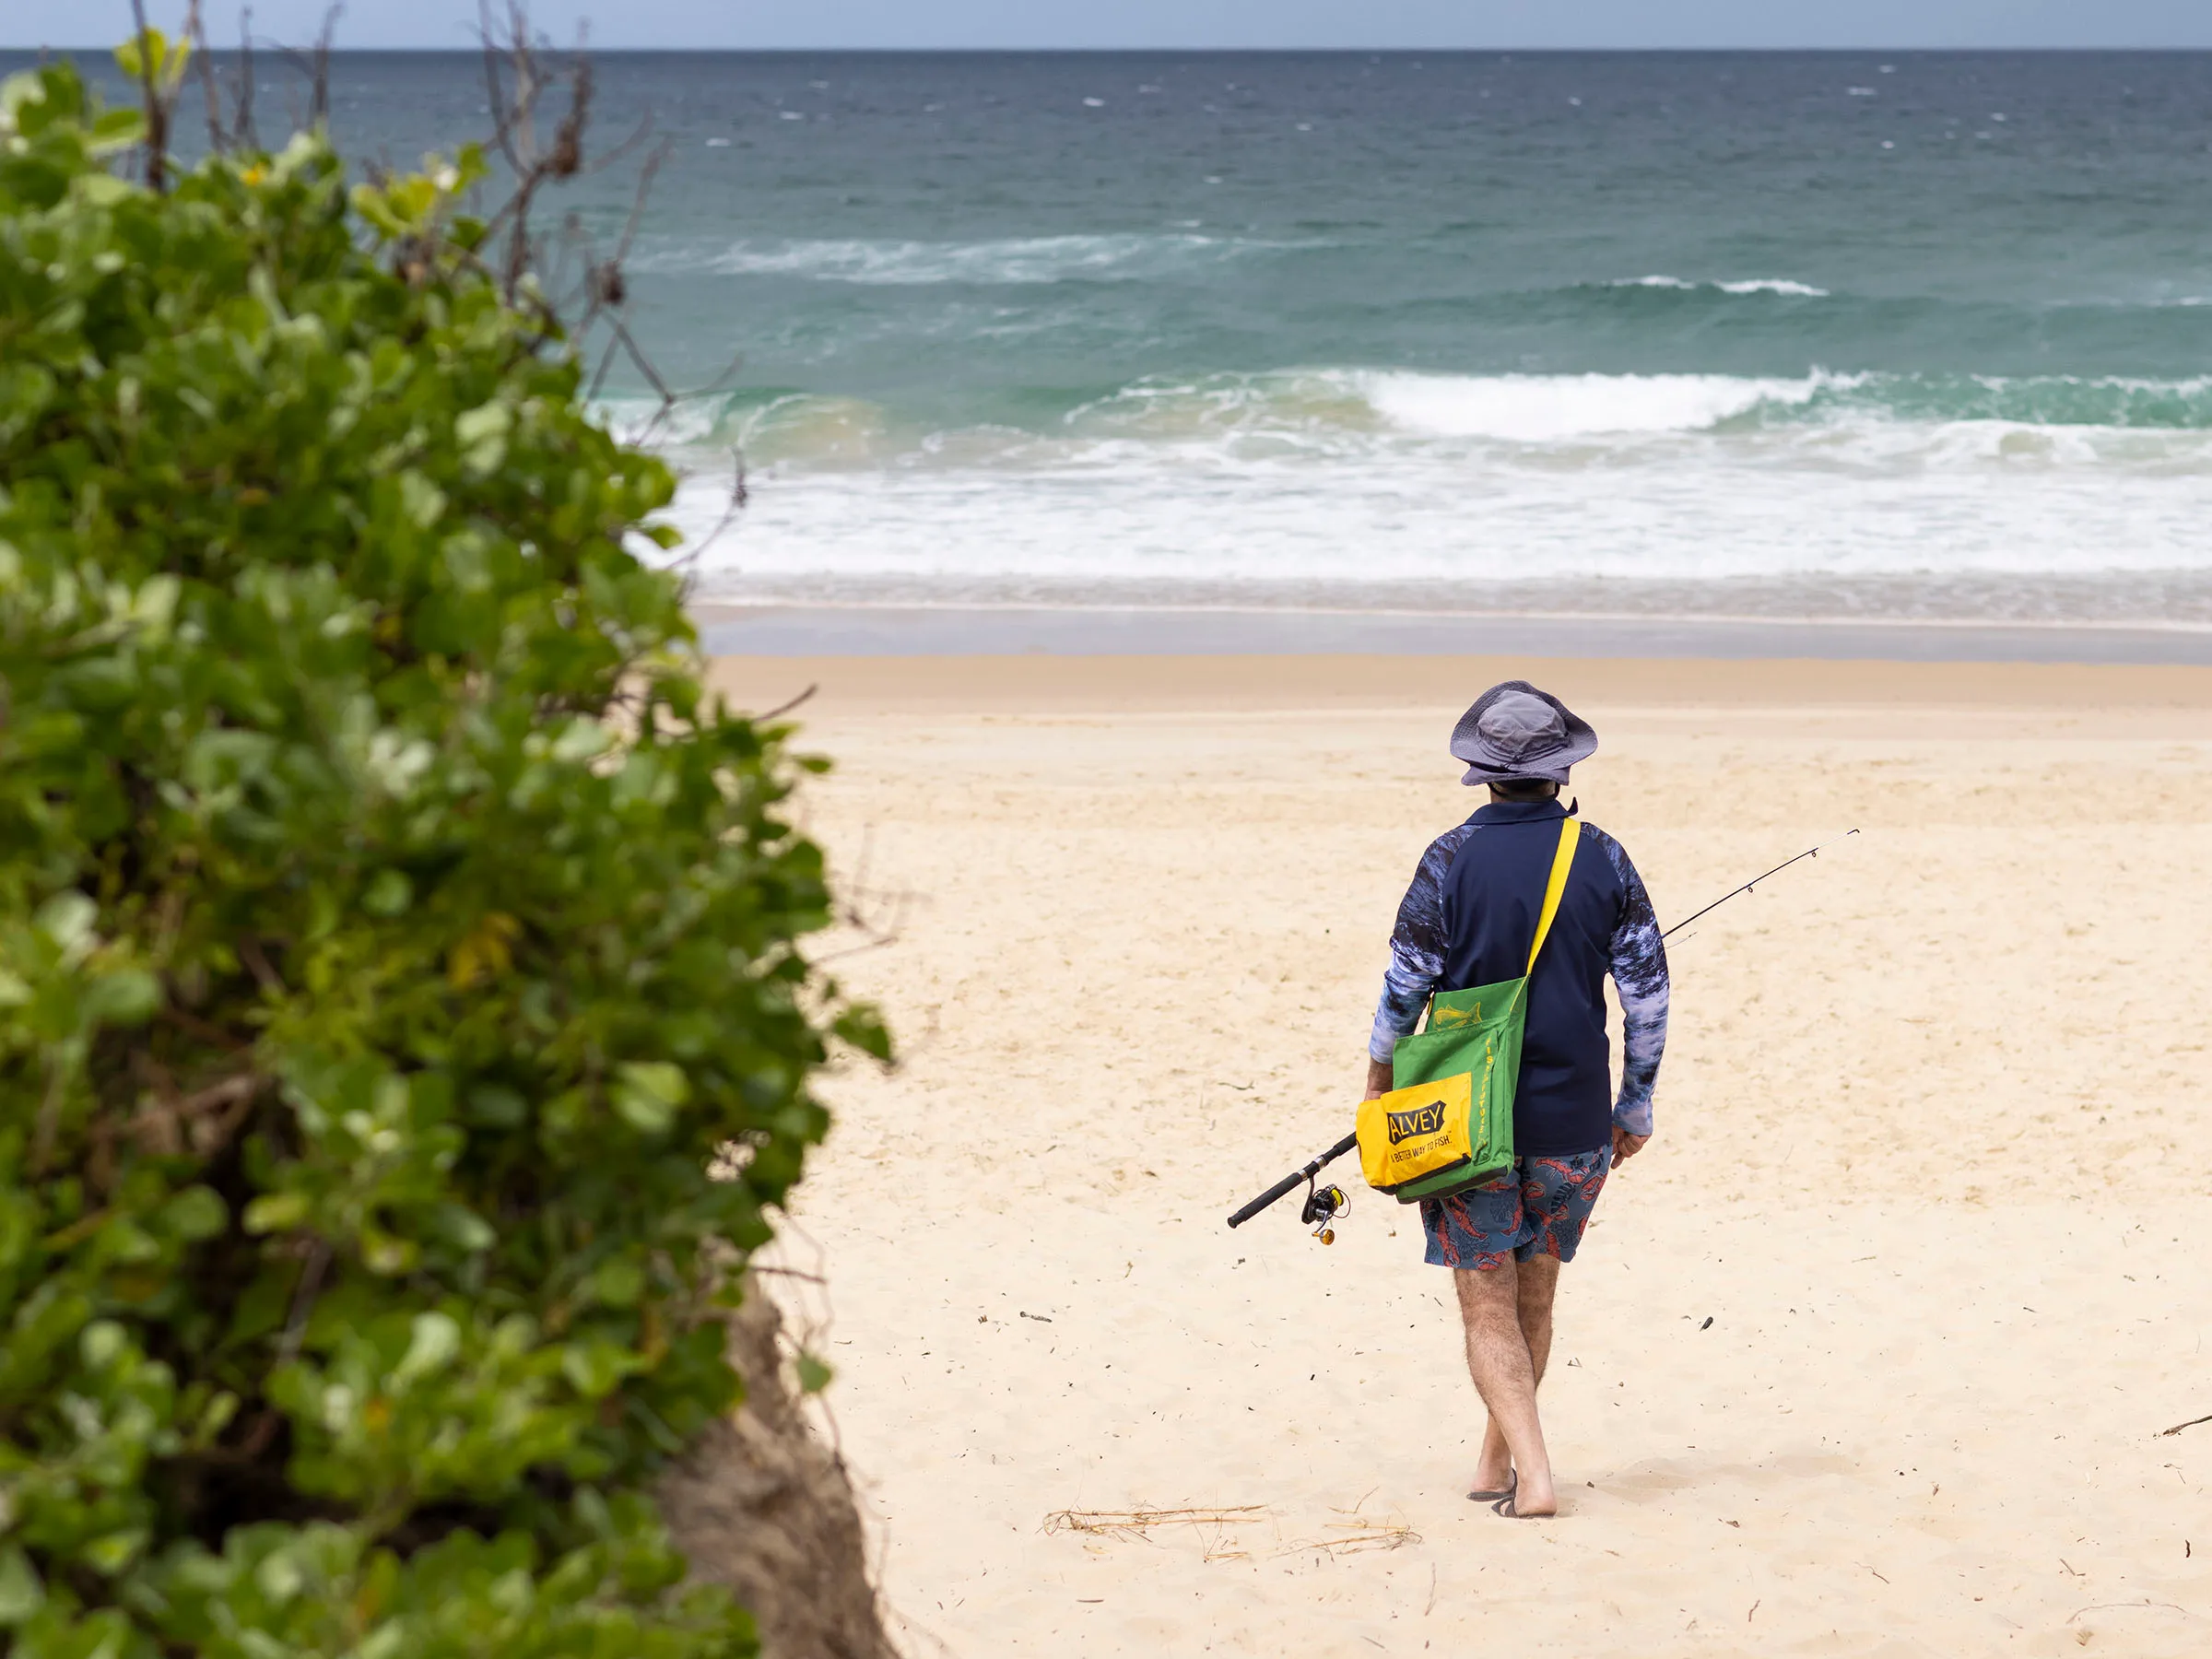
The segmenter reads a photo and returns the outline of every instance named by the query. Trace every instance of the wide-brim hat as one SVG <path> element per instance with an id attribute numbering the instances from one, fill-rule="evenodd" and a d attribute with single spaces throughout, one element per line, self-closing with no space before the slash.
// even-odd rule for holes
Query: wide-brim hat
<path id="1" fill-rule="evenodd" d="M 1453 733 L 1449 752 L 1468 765 L 1462 781 L 1465 785 L 1536 780 L 1566 784 L 1571 766 L 1591 756 L 1598 746 L 1594 730 L 1557 698 L 1524 681 L 1509 679 L 1486 690 L 1460 719 Z"/>

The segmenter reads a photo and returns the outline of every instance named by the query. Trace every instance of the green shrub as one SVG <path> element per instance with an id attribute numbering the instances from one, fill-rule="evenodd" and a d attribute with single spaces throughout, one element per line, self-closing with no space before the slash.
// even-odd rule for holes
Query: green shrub
<path id="1" fill-rule="evenodd" d="M 481 272 L 457 198 L 476 162 L 353 191 L 324 141 L 198 164 L 157 194 L 112 171 L 138 118 L 97 111 L 69 68 L 12 78 L 0 102 L 0 1645 L 27 1659 L 172 1655 L 665 1659 L 750 1652 L 749 1623 L 719 1592 L 688 1589 L 647 1493 L 653 1472 L 735 1400 L 715 1308 L 827 1125 L 807 1080 L 837 1046 L 885 1053 L 882 1030 L 807 965 L 795 942 L 830 913 L 819 853 L 779 816 L 797 772 L 784 736 L 706 698 L 677 582 L 632 556 L 674 488 L 665 466 L 593 423 L 559 332 Z"/>

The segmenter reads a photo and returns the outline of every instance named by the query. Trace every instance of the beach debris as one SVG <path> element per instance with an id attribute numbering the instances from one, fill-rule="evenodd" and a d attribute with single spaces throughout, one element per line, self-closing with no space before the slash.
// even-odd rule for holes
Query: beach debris
<path id="1" fill-rule="evenodd" d="M 1154 1528 L 1180 1526 L 1196 1527 L 1234 1525 L 1272 1515 L 1264 1504 L 1223 1508 L 1140 1508 L 1125 1511 L 1058 1511 L 1045 1516 L 1042 1530 L 1048 1535 L 1067 1531 L 1123 1538 L 1147 1539 Z"/>
<path id="2" fill-rule="evenodd" d="M 1159 1542 L 1154 1534 L 1164 1529 L 1187 1528 L 1195 1531 L 1206 1560 L 1253 1559 L 1233 1535 L 1239 1528 L 1278 1520 L 1269 1506 L 1254 1505 L 1162 1508 L 1142 1507 L 1122 1511 L 1058 1511 L 1045 1516 L 1041 1529 L 1048 1535 L 1071 1532 L 1114 1539 Z M 1376 1518 L 1357 1507 L 1331 1511 L 1338 1518 L 1324 1524 L 1319 1536 L 1281 1540 L 1265 1553 L 1274 1558 L 1308 1553 L 1343 1555 L 1394 1549 L 1420 1541 L 1420 1535 L 1403 1517 Z"/>
<path id="3" fill-rule="evenodd" d="M 2177 1424 L 2159 1432 L 2159 1437 L 2175 1436 L 2188 1428 L 2212 1422 L 2212 1413 Z"/>
<path id="4" fill-rule="evenodd" d="M 1325 1529 L 1335 1535 L 1312 1540 L 1288 1544 L 1276 1551 L 1278 1556 L 1317 1550 L 1336 1555 L 1345 1555 L 1377 1550 L 1393 1550 L 1420 1541 L 1420 1535 L 1410 1524 L 1401 1520 L 1381 1521 L 1352 1512 L 1337 1511 L 1347 1518 L 1329 1523 Z"/>
<path id="5" fill-rule="evenodd" d="M 1158 1542 L 1151 1535 L 1156 1528 L 1190 1528 L 1195 1530 L 1204 1560 L 1249 1559 L 1249 1552 L 1236 1547 L 1230 1534 L 1239 1525 L 1273 1517 L 1266 1506 L 1250 1505 L 1223 1508 L 1139 1508 L 1124 1511 L 1061 1511 L 1046 1515 L 1042 1528 L 1045 1533 L 1072 1532 L 1116 1539 Z"/>
<path id="6" fill-rule="evenodd" d="M 2098 1604 L 2077 1609 L 2066 1622 L 2071 1624 L 2091 1612 L 2146 1608 L 2170 1610 L 2185 1614 L 2190 1610 L 2176 1604 L 2151 1600 L 2147 1596 L 2137 1601 Z"/>
<path id="7" fill-rule="evenodd" d="M 1019 1311 L 1019 1317 L 1040 1323 L 1053 1323 L 1052 1319 L 1047 1316 L 1033 1314 L 1024 1311 Z"/>

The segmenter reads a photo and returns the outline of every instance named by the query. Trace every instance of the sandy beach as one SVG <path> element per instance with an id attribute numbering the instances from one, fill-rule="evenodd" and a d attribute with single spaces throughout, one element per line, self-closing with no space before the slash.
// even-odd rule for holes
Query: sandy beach
<path id="1" fill-rule="evenodd" d="M 767 708 L 816 683 L 804 734 L 839 765 L 806 795 L 805 817 L 885 942 L 841 959 L 846 982 L 884 1003 L 905 1052 L 898 1071 L 838 1078 L 839 1126 L 808 1178 L 782 1260 L 830 1282 L 784 1281 L 838 1375 L 828 1400 L 879 1537 L 886 1594 L 912 1654 L 2199 1654 L 2212 1650 L 2212 1425 L 2159 1432 L 2212 1411 L 2212 1289 L 2200 1261 L 2212 1207 L 2203 941 L 2212 934 L 2212 669 L 1921 664 L 1202 658 L 750 659 L 718 665 L 736 701 Z M 1625 841 L 1669 921 L 1808 844 L 1862 830 L 1674 942 L 1675 1014 L 1650 1151 L 1615 1177 L 1563 1288 L 1544 1414 L 1566 1506 L 1558 1519 L 1509 1524 L 1463 1498 L 1481 1427 L 1441 1270 L 1423 1266 L 1412 1214 L 1357 1185 L 1333 1249 L 1312 1242 L 1286 1206 L 1231 1234 L 1225 1213 L 1347 1129 L 1393 911 L 1423 845 L 1475 805 L 1443 750 L 1451 721 L 1483 685 L 1525 672 L 1594 721 L 1605 747 L 1575 777 L 1583 814 Z M 1069 1527 L 1067 1515 L 1201 1511 L 1133 1534 Z"/>

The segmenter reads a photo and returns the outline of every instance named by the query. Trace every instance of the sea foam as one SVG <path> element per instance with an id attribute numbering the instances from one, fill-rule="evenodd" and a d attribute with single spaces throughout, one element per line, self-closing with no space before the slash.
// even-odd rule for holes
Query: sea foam
<path id="1" fill-rule="evenodd" d="M 1168 591 L 1339 593 L 1351 604 L 1380 585 L 1447 584 L 1459 594 L 1530 581 L 1743 581 L 2139 577 L 2212 572 L 2212 382 L 2068 377 L 1441 374 L 1372 368 L 1142 378 L 1043 421 L 921 427 L 868 400 L 794 394 L 735 400 L 674 445 L 691 475 L 675 517 L 700 531 L 723 518 L 728 462 L 710 452 L 738 443 L 752 468 L 752 508 L 697 566 L 714 592 L 794 600 L 887 594 L 1011 597 L 1078 589 L 1112 603 Z"/>
<path id="2" fill-rule="evenodd" d="M 1220 262 L 1276 245 L 1249 240 L 1181 233 L 1046 236 L 970 241 L 895 241 L 848 239 L 778 239 L 739 241 L 717 248 L 681 243 L 645 249 L 631 264 L 643 273 L 785 276 L 824 282 L 889 286 L 962 284 L 1030 286 L 1074 280 L 1140 280 L 1182 264 Z"/>
<path id="3" fill-rule="evenodd" d="M 1648 275 L 1614 283 L 1613 287 L 1655 288 L 1690 292 L 1708 290 L 1740 296 L 1761 294 L 1799 298 L 1830 298 L 1830 290 L 1791 279 L 1774 278 L 1693 281 L 1665 275 Z"/>
<path id="4" fill-rule="evenodd" d="M 1361 390 L 1376 410 L 1394 424 L 1409 430 L 1453 437 L 1475 436 L 1539 443 L 1588 436 L 1700 430 L 1768 405 L 1804 405 L 1825 384 L 1825 376 L 1789 380 L 1707 375 L 1550 375 L 1456 376 L 1392 371 L 1361 376 Z"/>

